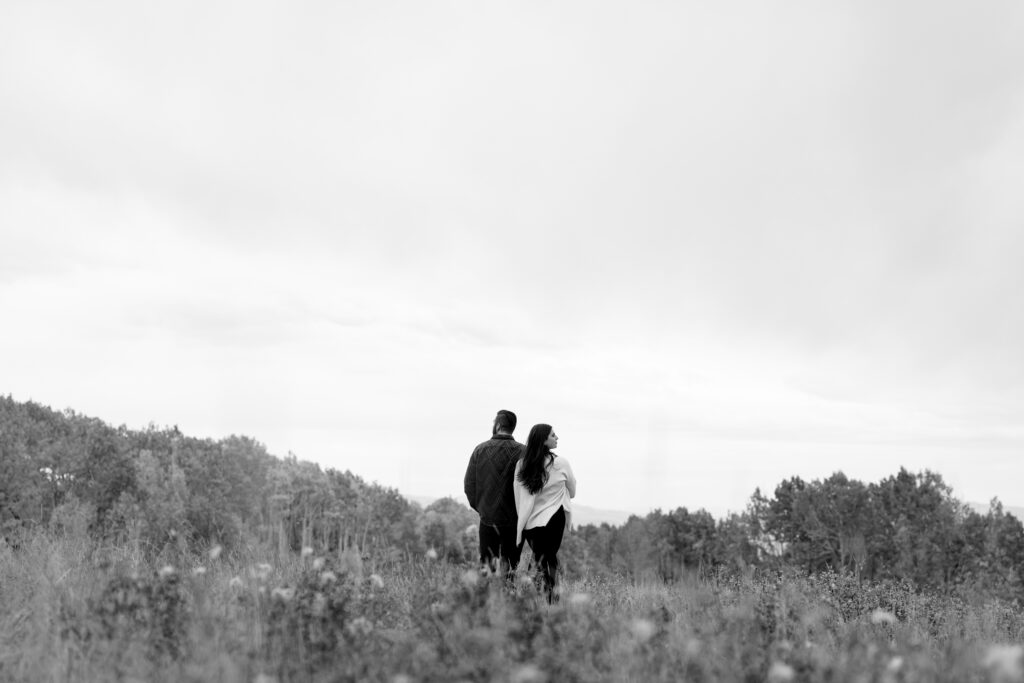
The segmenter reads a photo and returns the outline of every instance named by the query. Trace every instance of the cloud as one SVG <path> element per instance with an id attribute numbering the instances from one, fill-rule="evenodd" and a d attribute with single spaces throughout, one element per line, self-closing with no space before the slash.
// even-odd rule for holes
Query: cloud
<path id="1" fill-rule="evenodd" d="M 1019 177 L 1024 173 L 1024 79 L 1020 76 L 1022 10 L 1008 1 L 970 9 L 951 2 L 881 9 L 861 4 L 616 5 L 599 3 L 467 7 L 455 4 L 313 3 L 299 11 L 271 4 L 189 3 L 172 8 L 104 1 L 86 9 L 16 2 L 0 24 L 0 202 L 5 218 L 0 256 L 0 303 L 10 334 L 0 344 L 8 386 L 119 422 L 175 421 L 206 434 L 249 432 L 283 450 L 362 468 L 367 451 L 385 453 L 372 477 L 409 477 L 415 491 L 429 459 L 440 482 L 461 477 L 455 444 L 472 445 L 498 406 L 518 407 L 523 420 L 558 422 L 602 499 L 671 501 L 671 485 L 697 470 L 687 495 L 711 491 L 729 466 L 769 474 L 828 467 L 888 447 L 921 464 L 937 451 L 998 453 L 1018 441 L 1024 380 Z M 626 455 L 640 463 L 634 490 L 606 474 Z M 730 480 L 738 490 L 755 481 L 753 474 Z"/>

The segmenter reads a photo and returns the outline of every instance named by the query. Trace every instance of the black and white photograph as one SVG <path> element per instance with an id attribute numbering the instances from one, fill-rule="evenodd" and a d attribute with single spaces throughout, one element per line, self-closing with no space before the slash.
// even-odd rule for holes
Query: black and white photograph
<path id="1" fill-rule="evenodd" d="M 589 1 L 309 0 L 301 2 L 0 0 L 0 682 L 393 683 L 734 682 L 1024 683 L 1024 4 L 1013 1 Z"/>

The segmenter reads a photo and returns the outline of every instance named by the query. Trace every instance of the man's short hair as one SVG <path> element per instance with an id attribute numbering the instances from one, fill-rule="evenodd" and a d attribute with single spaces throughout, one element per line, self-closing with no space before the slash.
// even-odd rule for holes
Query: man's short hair
<path id="1" fill-rule="evenodd" d="M 495 420 L 495 425 L 496 429 L 510 433 L 514 432 L 517 422 L 517 417 L 513 412 L 505 410 L 498 410 Z"/>

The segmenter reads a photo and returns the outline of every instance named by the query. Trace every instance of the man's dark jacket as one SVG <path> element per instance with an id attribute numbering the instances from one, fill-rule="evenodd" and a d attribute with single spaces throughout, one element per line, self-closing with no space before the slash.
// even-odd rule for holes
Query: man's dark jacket
<path id="1" fill-rule="evenodd" d="M 513 479 L 516 463 L 525 451 L 525 446 L 515 441 L 511 435 L 503 434 L 495 434 L 491 439 L 480 444 L 473 451 L 465 474 L 464 489 L 470 506 L 479 513 L 482 524 L 503 525 L 516 525 L 517 519 L 513 488 Z"/>

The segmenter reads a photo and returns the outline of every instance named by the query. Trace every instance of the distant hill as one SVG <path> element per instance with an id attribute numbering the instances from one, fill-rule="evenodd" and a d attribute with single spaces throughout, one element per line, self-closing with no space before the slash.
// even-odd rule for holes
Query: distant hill
<path id="1" fill-rule="evenodd" d="M 627 511 L 601 509 L 578 504 L 573 502 L 574 521 L 575 525 L 592 525 L 597 526 L 603 523 L 607 523 L 611 526 L 622 526 L 635 514 L 639 517 L 645 516 Z M 440 498 L 436 496 L 410 495 L 404 495 L 406 499 L 425 507 L 429 505 Z M 1024 507 L 1007 505 L 1004 502 L 1003 507 L 1006 513 L 1014 515 L 1024 523 Z M 983 503 L 969 502 L 965 504 L 973 510 L 983 515 L 989 512 L 989 503 Z M 458 496 L 454 499 L 462 505 L 467 505 L 464 496 Z"/>
<path id="2" fill-rule="evenodd" d="M 606 510 L 573 503 L 574 525 L 599 525 L 605 522 L 611 526 L 622 526 L 634 513 L 617 510 Z M 406 499 L 425 507 L 440 498 L 436 497 L 417 495 L 405 495 Z M 455 499 L 461 504 L 466 505 L 465 497 L 459 497 Z"/>
<path id="3" fill-rule="evenodd" d="M 1006 513 L 1013 515 L 1023 522 L 1024 522 L 1024 507 L 1006 505 L 1004 502 L 1003 508 Z M 990 506 L 988 503 L 980 503 L 970 502 L 966 504 L 973 510 L 983 515 L 988 513 Z"/>
<path id="4" fill-rule="evenodd" d="M 574 524 L 581 525 L 598 525 L 606 523 L 612 526 L 620 526 L 626 523 L 627 520 L 637 513 L 615 510 L 608 510 L 590 507 L 573 503 L 573 510 Z"/>

